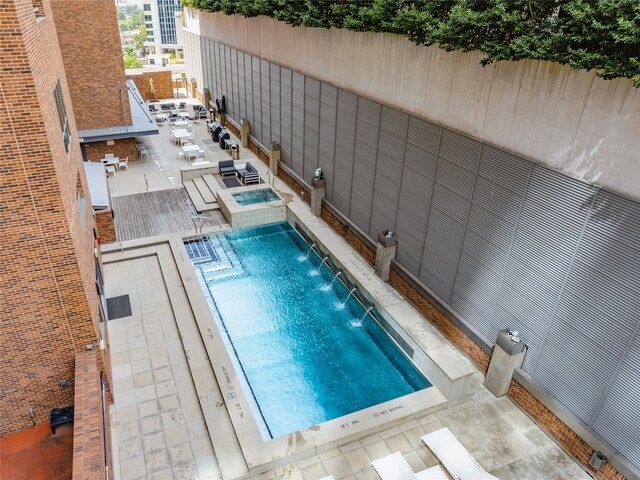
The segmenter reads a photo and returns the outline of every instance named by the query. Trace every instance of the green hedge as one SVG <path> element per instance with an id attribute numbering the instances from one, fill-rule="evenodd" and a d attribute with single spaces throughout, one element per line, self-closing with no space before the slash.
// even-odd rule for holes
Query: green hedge
<path id="1" fill-rule="evenodd" d="M 635 87 L 640 87 L 640 0 L 416 0 L 357 0 L 182 0 L 183 5 L 206 11 L 242 15 L 246 17 L 265 15 L 290 25 L 325 28 L 343 28 L 356 31 L 389 32 L 405 36 L 418 45 L 437 45 L 446 50 L 481 51 L 485 56 L 481 64 L 486 65 L 495 61 L 529 59 L 544 60 L 567 64 L 576 69 L 596 70 L 599 77 L 607 79 L 620 78 L 633 78 Z"/>

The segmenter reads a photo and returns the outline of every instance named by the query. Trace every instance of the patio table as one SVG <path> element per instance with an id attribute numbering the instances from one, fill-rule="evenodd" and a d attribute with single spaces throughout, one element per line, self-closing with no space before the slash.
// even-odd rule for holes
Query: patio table
<path id="1" fill-rule="evenodd" d="M 118 170 L 119 168 L 119 158 L 117 157 L 111 157 L 107 158 L 102 158 L 100 162 L 107 166 L 115 166 Z"/>
<path id="2" fill-rule="evenodd" d="M 187 138 L 191 136 L 191 134 L 185 129 L 175 129 L 171 130 L 172 134 L 175 139 Z"/>
<path id="3" fill-rule="evenodd" d="M 180 111 L 182 112 L 178 112 L 178 116 L 182 118 L 189 118 L 190 114 L 188 112 L 184 112 Z"/>
<path id="4" fill-rule="evenodd" d="M 173 123 L 173 125 L 177 127 L 185 127 L 189 125 L 189 124 L 190 123 L 185 120 L 179 120 Z"/>

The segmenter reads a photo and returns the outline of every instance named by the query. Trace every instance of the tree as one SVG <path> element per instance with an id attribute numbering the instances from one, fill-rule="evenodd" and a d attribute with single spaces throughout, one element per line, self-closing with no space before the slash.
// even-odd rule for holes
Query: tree
<path id="1" fill-rule="evenodd" d="M 136 51 L 140 52 L 144 52 L 145 47 L 144 44 L 147 39 L 147 34 L 145 26 L 141 26 L 139 33 L 132 37 L 133 43 L 133 47 Z"/>
<path id="2" fill-rule="evenodd" d="M 126 69 L 135 68 L 141 68 L 142 64 L 138 60 L 132 47 L 125 47 L 123 50 L 123 57 L 124 65 Z"/>
<path id="3" fill-rule="evenodd" d="M 120 31 L 129 31 L 134 30 L 144 25 L 144 12 L 135 6 L 117 7 L 117 16 Z"/>
<path id="4" fill-rule="evenodd" d="M 228 15 L 239 14 L 249 17 L 265 15 L 294 26 L 329 28 L 343 28 L 359 31 L 388 32 L 406 36 L 417 45 L 436 45 L 446 50 L 479 51 L 484 54 L 483 66 L 496 61 L 530 59 L 553 61 L 578 69 L 595 70 L 604 79 L 629 78 L 640 88 L 640 0 L 362 0 L 301 0 L 294 2 L 279 0 L 182 0 L 182 5 L 213 12 L 220 11 Z"/>

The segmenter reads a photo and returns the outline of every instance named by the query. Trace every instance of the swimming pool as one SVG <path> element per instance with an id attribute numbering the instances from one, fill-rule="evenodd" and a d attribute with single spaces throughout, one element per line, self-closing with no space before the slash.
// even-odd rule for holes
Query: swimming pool
<path id="1" fill-rule="evenodd" d="M 246 378 L 247 396 L 255 399 L 256 416 L 264 419 L 264 437 L 274 438 L 424 389 L 431 385 L 395 345 L 378 324 L 330 270 L 326 268 L 292 227 L 285 223 L 231 232 L 184 243 L 198 275 L 229 352 Z"/>
<path id="2" fill-rule="evenodd" d="M 244 206 L 251 205 L 274 202 L 281 200 L 279 196 L 269 188 L 267 189 L 261 189 L 253 190 L 245 192 L 241 192 L 233 195 L 234 199 L 239 206 Z"/>

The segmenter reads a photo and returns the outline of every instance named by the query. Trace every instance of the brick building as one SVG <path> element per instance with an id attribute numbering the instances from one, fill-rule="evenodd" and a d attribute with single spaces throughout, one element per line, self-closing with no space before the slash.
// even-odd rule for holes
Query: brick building
<path id="1" fill-rule="evenodd" d="M 4 434 L 49 421 L 51 409 L 74 405 L 75 356 L 89 349 L 94 349 L 98 377 L 91 380 L 109 384 L 110 373 L 107 332 L 103 307 L 101 263 L 98 255 L 91 201 L 74 111 L 86 108 L 81 99 L 86 93 L 66 76 L 63 52 L 58 41 L 59 29 L 54 21 L 52 7 L 48 1 L 8 0 L 0 3 L 0 44 L 5 54 L 0 82 L 0 134 L 3 154 L 0 169 L 2 200 L 0 211 L 0 312 L 0 433 Z M 99 2 L 67 2 L 79 5 L 94 5 Z M 86 115 L 81 114 L 81 122 L 88 122 Z M 118 117 L 108 121 L 124 123 Z"/>
<path id="2" fill-rule="evenodd" d="M 157 125 L 150 115 L 134 82 L 126 81 L 116 14 L 115 2 L 107 0 L 72 2 L 64 0 L 51 0 L 51 8 L 55 24 L 80 140 L 83 159 L 97 162 L 107 153 L 113 153 L 119 157 L 129 157 L 130 161 L 136 159 L 135 137 L 158 133 Z M 102 81 L 96 82 L 96 77 Z"/>
<path id="3" fill-rule="evenodd" d="M 93 224 L 90 209 L 86 209 L 87 187 L 66 78 L 49 6 L 45 1 L 40 9 L 41 17 L 36 17 L 30 1 L 3 2 L 1 20 L 3 49 L 12 51 L 11 60 L 4 65 L 2 77 L 2 129 L 3 161 L 0 167 L 3 179 L 2 244 L 0 255 L 2 274 L 2 361 L 0 365 L 2 389 L 0 430 L 6 432 L 47 420 L 50 408 L 72 404 L 73 390 L 59 386 L 61 380 L 73 380 L 73 356 L 90 344 L 95 344 L 99 335 L 99 296 L 96 287 Z"/>

